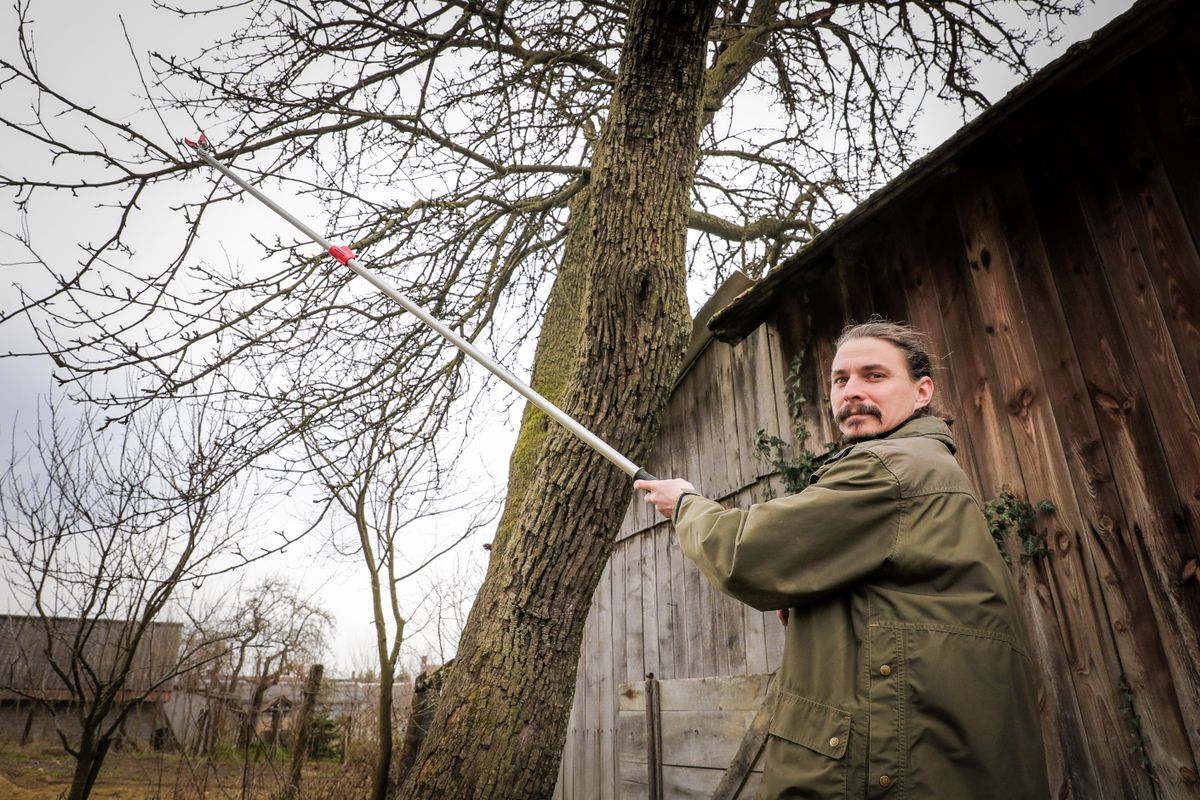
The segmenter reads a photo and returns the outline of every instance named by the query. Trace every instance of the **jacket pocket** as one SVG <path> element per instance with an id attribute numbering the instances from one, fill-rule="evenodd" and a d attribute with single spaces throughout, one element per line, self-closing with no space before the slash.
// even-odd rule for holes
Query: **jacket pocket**
<path id="1" fill-rule="evenodd" d="M 834 759 L 842 759 L 846 752 L 850 734 L 851 716 L 847 711 L 820 703 L 780 689 L 769 733 Z"/>

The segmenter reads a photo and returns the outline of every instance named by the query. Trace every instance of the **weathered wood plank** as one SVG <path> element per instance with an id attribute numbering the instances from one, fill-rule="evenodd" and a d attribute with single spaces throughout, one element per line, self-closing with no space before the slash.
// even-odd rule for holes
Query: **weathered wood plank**
<path id="1" fill-rule="evenodd" d="M 1037 350 L 1015 281 L 1008 227 L 1002 211 L 1020 210 L 1021 201 L 1001 186 L 1014 172 L 1007 163 L 998 167 L 989 159 L 990 169 L 984 174 L 971 170 L 961 183 L 956 199 L 973 282 L 978 293 L 999 388 L 1004 398 L 1007 421 L 1020 461 L 1028 498 L 1035 503 L 1047 497 L 1059 507 L 1052 520 L 1054 542 L 1077 540 L 1084 525 L 1061 448 L 1057 424 L 1047 398 L 1046 383 L 1038 364 Z M 1044 566 L 1058 624 L 1070 663 L 1089 666 L 1057 677 L 1054 688 L 1067 694 L 1074 687 L 1071 705 L 1063 709 L 1072 715 L 1060 721 L 1060 734 L 1083 758 L 1064 760 L 1072 789 L 1080 796 L 1093 796 L 1092 784 L 1120 788 L 1141 797 L 1141 785 L 1130 784 L 1129 753 L 1115 738 L 1121 731 L 1119 716 L 1111 701 L 1117 676 L 1111 642 L 1095 618 L 1104 612 L 1077 593 L 1088 581 L 1078 551 L 1059 547 Z"/>
<path id="2" fill-rule="evenodd" d="M 744 340 L 733 346 L 725 348 L 728 355 L 728 365 L 722 367 L 723 375 L 727 369 L 730 391 L 729 406 L 734 426 L 731 436 L 735 446 L 730 456 L 737 461 L 737 479 L 735 488 L 739 490 L 755 480 L 757 464 L 752 444 L 758 425 L 752 414 L 754 388 L 748 381 L 753 372 L 748 362 L 752 355 Z"/>
<path id="3" fill-rule="evenodd" d="M 952 366 L 953 348 L 949 341 L 936 279 L 930 269 L 929 247 L 931 228 L 937 226 L 945 227 L 946 220 L 934 214 L 936 206 L 928 205 L 916 210 L 911 218 L 898 222 L 894 242 L 904 261 L 905 279 L 901 290 L 905 291 L 909 322 L 928 336 L 935 354 L 940 357 L 933 374 L 935 386 L 934 404 L 960 421 L 964 416 L 964 399 L 960 396 L 958 383 L 954 380 Z M 978 449 L 972 441 L 970 425 L 958 424 L 952 430 L 958 449 L 956 458 L 976 488 L 984 485 L 974 455 Z"/>
<path id="4" fill-rule="evenodd" d="M 665 680 L 675 679 L 676 674 L 675 625 L 676 617 L 672 592 L 671 561 L 671 524 L 665 521 L 657 526 L 649 533 L 654 551 L 654 559 L 655 569 L 653 590 L 657 612 L 656 638 L 658 657 L 658 668 L 656 675 Z"/>
<path id="5" fill-rule="evenodd" d="M 751 673 L 760 673 L 768 671 L 766 638 L 764 614 L 749 606 L 742 604 L 740 608 L 743 618 L 745 659 L 744 672 Z"/>
<path id="6" fill-rule="evenodd" d="M 954 202 L 947 192 L 927 198 L 931 223 L 923 232 L 930 275 L 937 285 L 949 348 L 950 378 L 954 381 L 963 404 L 963 415 L 955 427 L 969 427 L 980 482 L 980 498 L 990 497 L 1006 485 L 1019 494 L 1027 495 L 1009 428 L 1002 418 L 1001 399 L 995 387 L 990 353 L 976 338 L 985 325 L 980 315 L 980 301 L 973 288 L 962 235 L 956 226 L 944 223 L 956 219 Z M 1045 694 L 1041 701 L 1043 738 L 1047 749 L 1047 763 L 1052 791 L 1069 793 L 1083 781 L 1076 773 L 1092 776 L 1079 728 L 1077 701 L 1070 689 L 1070 669 L 1064 654 L 1050 591 L 1030 570 L 1018 572 L 1022 604 L 1032 641 L 1033 655 Z"/>
<path id="7" fill-rule="evenodd" d="M 677 535 L 672 526 L 668 525 L 667 529 L 670 572 L 671 645 L 674 665 L 672 678 L 687 677 L 689 666 L 689 646 L 686 608 L 687 600 L 685 588 L 686 579 L 684 557 L 680 549 Z"/>
<path id="8" fill-rule="evenodd" d="M 696 484 L 709 497 L 720 497 L 729 492 L 729 470 L 724 442 L 725 434 L 721 412 L 721 393 L 726 389 L 716 385 L 714 379 L 713 346 L 696 360 L 691 376 L 693 389 L 697 397 L 697 412 L 691 420 L 695 430 L 697 453 L 700 464 L 701 482 Z"/>
<path id="9" fill-rule="evenodd" d="M 709 709 L 701 711 L 663 711 L 661 718 L 662 762 L 664 766 L 697 766 L 724 770 L 734 757 L 745 732 L 754 721 L 756 711 L 751 709 Z M 630 728 L 629 736 L 624 738 L 627 749 L 623 755 L 632 758 L 640 751 L 642 764 L 646 763 L 646 735 L 644 710 L 641 714 L 639 727 L 639 712 L 621 712 L 621 724 Z"/>
<path id="10" fill-rule="evenodd" d="M 612 662 L 612 597 L 611 566 L 605 566 L 595 595 L 594 604 L 597 619 L 592 668 L 597 674 L 595 702 L 598 710 L 599 740 L 598 779 L 600 800 L 614 800 L 617 777 L 615 749 L 616 729 L 616 701 Z"/>
<path id="11" fill-rule="evenodd" d="M 1111 162 L 1119 176 L 1129 220 L 1145 271 L 1163 314 L 1139 321 L 1130 333 L 1131 345 L 1141 342 L 1133 337 L 1147 334 L 1145 326 L 1160 321 L 1164 329 L 1151 333 L 1148 354 L 1160 355 L 1160 360 L 1148 364 L 1140 350 L 1134 363 L 1138 366 L 1154 418 L 1157 431 L 1170 429 L 1170 436 L 1153 436 L 1161 442 L 1184 516 L 1193 521 L 1189 526 L 1192 554 L 1200 547 L 1200 418 L 1197 411 L 1200 395 L 1200 376 L 1194 366 L 1200 363 L 1200 229 L 1191 229 L 1180 204 L 1177 185 L 1187 180 L 1171 181 L 1142 115 L 1129 115 L 1107 133 L 1121 139 L 1108 145 L 1121 147 Z M 1125 92 L 1134 108 L 1149 103 L 1141 94 L 1159 95 L 1161 91 L 1141 92 L 1141 83 L 1130 80 L 1116 82 L 1117 90 Z M 1200 156 L 1194 147 L 1186 154 L 1175 154 L 1174 165 L 1184 173 L 1200 174 Z M 1182 127 L 1183 119 L 1174 120 L 1175 127 Z M 1200 102 L 1191 109 L 1200 114 Z M 1182 101 L 1182 92 L 1173 97 Z M 1183 169 L 1190 160 L 1191 170 Z"/>
<path id="12" fill-rule="evenodd" d="M 644 657 L 645 637 L 643 627 L 643 598 L 642 587 L 641 542 L 646 534 L 641 533 L 621 544 L 625 560 L 625 582 L 624 595 L 626 654 L 625 676 L 622 680 L 636 680 L 645 676 L 646 672 Z"/>
<path id="13" fill-rule="evenodd" d="M 1164 184 L 1169 186 L 1170 194 L 1190 232 L 1193 250 L 1200 244 L 1200 86 L 1191 81 L 1176 52 L 1171 59 L 1165 55 L 1148 61 L 1138 69 L 1135 78 L 1139 85 L 1154 87 L 1135 98 L 1154 143 L 1159 163 L 1151 162 L 1146 184 L 1156 190 L 1141 202 L 1164 196 Z M 1159 270 L 1155 283 L 1161 303 L 1167 311 L 1166 320 L 1179 361 L 1186 366 L 1200 363 L 1200 275 L 1185 269 L 1174 269 L 1188 252 L 1186 244 L 1181 251 L 1167 254 L 1167 260 Z M 1190 386 L 1189 398 L 1195 403 L 1200 396 L 1200 377 L 1194 368 L 1185 374 Z M 1162 251 L 1170 251 L 1172 241 L 1155 241 L 1149 252 L 1158 260 Z M 1137 154 L 1131 152 L 1124 157 L 1130 163 Z"/>
<path id="14" fill-rule="evenodd" d="M 674 476 L 685 478 L 691 482 L 703 493 L 707 493 L 705 466 L 702 459 L 703 417 L 707 412 L 701 401 L 701 392 L 704 387 L 698 381 L 698 374 L 694 370 L 686 376 L 679 389 L 685 389 L 679 405 L 680 425 L 677 445 L 681 450 L 684 471 Z"/>
<path id="15" fill-rule="evenodd" d="M 871 261 L 870 251 L 874 242 L 864 238 L 834 248 L 832 272 L 836 277 L 838 306 L 845 324 L 864 322 L 876 312 L 870 284 L 876 279 L 875 266 Z"/>
<path id="16" fill-rule="evenodd" d="M 788 399 L 788 384 L 787 379 L 792 366 L 784 356 L 780 338 L 772 326 L 763 326 L 768 343 L 768 351 L 771 361 L 770 373 L 763 378 L 758 390 L 768 395 L 774 404 L 777 428 L 780 432 L 779 436 L 794 447 L 796 442 Z"/>
<path id="17" fill-rule="evenodd" d="M 714 484 L 714 496 L 723 497 L 740 489 L 746 482 L 741 460 L 745 457 L 744 451 L 751 449 L 751 440 L 740 439 L 734 395 L 732 357 L 733 347 L 715 342 L 706 354 L 710 361 L 710 377 L 714 390 L 712 395 L 714 408 L 713 422 L 716 433 L 717 459 L 722 471 L 722 480 Z"/>
<path id="18" fill-rule="evenodd" d="M 732 675 L 747 673 L 747 638 L 743 610 L 745 606 L 739 601 L 725 595 L 719 595 L 720 618 L 723 634 L 719 643 L 728 655 L 728 660 L 725 674 Z"/>
<path id="19" fill-rule="evenodd" d="M 687 650 L 685 677 L 705 676 L 707 665 L 705 658 L 705 635 L 707 624 L 701 610 L 705 580 L 694 564 L 684 558 L 682 562 L 684 593 L 683 616 Z"/>
<path id="20" fill-rule="evenodd" d="M 661 636 L 659 629 L 661 617 L 658 605 L 657 571 L 655 539 L 657 526 L 640 534 L 640 587 L 643 640 L 643 668 L 646 674 L 653 674 L 657 677 L 661 677 L 662 671 L 659 645 Z"/>
<path id="21" fill-rule="evenodd" d="M 812 385 L 816 393 L 808 398 L 811 414 L 807 418 L 815 441 L 837 441 L 841 435 L 835 424 L 831 413 L 830 388 L 830 378 L 836 340 L 847 323 L 839 305 L 832 300 L 836 295 L 836 276 L 830 274 L 823 277 L 808 290 L 811 331 L 811 346 L 806 357 L 808 361 L 804 367 L 813 373 Z"/>
<path id="22" fill-rule="evenodd" d="M 724 654 L 717 645 L 714 629 L 716 613 L 717 591 L 703 575 L 699 573 L 700 577 L 696 586 L 696 611 L 694 643 L 698 645 L 699 659 L 698 670 L 693 676 L 705 676 L 725 674 L 719 666 L 719 661 Z"/>
<path id="23" fill-rule="evenodd" d="M 579 715 L 578 711 L 580 698 L 579 696 L 580 688 L 577 683 L 576 690 L 576 697 L 568 723 L 568 730 L 564 748 L 562 778 L 560 786 L 564 800 L 575 800 L 575 783 L 577 771 L 575 767 L 576 755 L 576 733 Z"/>
<path id="24" fill-rule="evenodd" d="M 751 432 L 751 442 L 756 431 L 762 429 L 766 434 L 788 438 L 787 430 L 780 431 L 774 391 L 775 384 L 768 333 L 766 327 L 760 327 L 744 340 L 746 360 L 742 362 L 746 374 L 740 374 L 735 364 L 735 377 L 743 387 L 747 387 L 749 396 L 745 398 L 747 427 Z M 770 465 L 756 459 L 751 473 L 754 478 L 759 478 L 771 472 Z"/>
<path id="25" fill-rule="evenodd" d="M 661 720 L 664 798 L 699 796 L 711 797 L 726 769 L 736 755 L 745 733 L 763 709 L 765 692 L 771 675 L 751 675 L 658 682 Z M 620 784 L 623 798 L 646 796 L 646 743 L 644 682 L 632 682 L 619 687 L 619 736 Z M 760 779 L 761 763 L 761 758 L 754 763 L 746 785 L 738 797 L 751 797 Z"/>
<path id="26" fill-rule="evenodd" d="M 664 798 L 671 800 L 710 800 L 723 772 L 719 769 L 709 768 L 663 766 Z M 647 796 L 646 776 L 642 774 L 639 781 L 635 776 L 631 767 L 629 780 L 622 782 L 621 798 L 642 798 Z M 754 797 L 761 782 L 761 770 L 752 771 L 746 784 L 736 797 L 748 799 Z"/>
<path id="27" fill-rule="evenodd" d="M 611 627 L 612 633 L 612 671 L 614 684 L 618 685 L 632 679 L 627 673 L 626 607 L 628 602 L 628 595 L 626 589 L 626 549 L 623 543 L 618 543 L 610 557 L 609 568 L 611 573 L 612 599 Z"/>
<path id="28" fill-rule="evenodd" d="M 906 285 L 910 271 L 916 267 L 910 253 L 897 241 L 907 233 L 907 225 L 889 224 L 883 239 L 871 254 L 873 269 L 866 289 L 871 292 L 874 311 L 886 319 L 911 322 L 911 312 L 908 305 Z"/>
<path id="29" fill-rule="evenodd" d="M 1185 719 L 1200 717 L 1200 667 L 1195 654 L 1200 651 L 1200 596 L 1176 590 L 1183 563 L 1196 558 L 1196 529 L 1188 521 L 1200 518 L 1200 499 L 1194 495 L 1200 486 L 1200 421 L 1185 399 L 1188 385 L 1171 347 L 1164 345 L 1165 325 L 1152 292 L 1144 290 L 1155 281 L 1147 275 L 1160 253 L 1143 238 L 1153 227 L 1168 227 L 1173 201 L 1153 179 L 1138 187 L 1136 180 L 1155 170 L 1146 131 L 1138 120 L 1129 118 L 1102 135 L 1088 130 L 1080 133 L 1084 153 L 1102 152 L 1110 155 L 1116 186 L 1105 170 L 1081 170 L 1075 179 L 1100 252 L 1098 260 L 1112 292 L 1072 271 L 1060 278 L 1089 306 L 1086 318 L 1079 321 L 1084 336 L 1092 324 L 1098 346 L 1080 350 L 1125 514 L 1124 527 L 1129 549 L 1138 557 L 1178 700 L 1165 707 L 1181 709 Z M 1200 730 L 1188 725 L 1190 745 L 1156 753 L 1165 787 L 1178 782 L 1181 769 L 1195 773 L 1200 749 Z M 1135 687 L 1148 700 L 1162 691 L 1161 680 L 1146 674 Z M 1173 740 L 1166 732 L 1152 747 L 1158 752 Z M 1193 249 L 1191 269 L 1200 281 L 1200 262 Z M 1169 716 L 1156 721 L 1171 724 Z M 1108 333 L 1116 325 L 1120 335 Z"/>
<path id="30" fill-rule="evenodd" d="M 755 710 L 760 707 L 771 675 L 760 673 L 743 675 L 698 678 L 685 680 L 663 681 L 660 690 L 660 708 L 665 712 L 702 710 L 715 707 L 726 709 Z"/>
<path id="31" fill-rule="evenodd" d="M 1126 259 L 1125 247 L 1119 240 L 1120 209 L 1096 206 L 1083 187 L 1101 173 L 1081 137 L 1074 137 L 1070 148 L 1048 144 L 1028 150 L 1023 162 L 1031 211 L 1042 220 L 1054 220 L 1053 229 L 1042 234 L 1045 252 L 1029 253 L 1017 261 L 1017 276 L 1031 317 L 1038 320 L 1039 356 L 1045 372 L 1055 374 L 1050 390 L 1084 521 L 1081 538 L 1075 542 L 1055 542 L 1056 548 L 1080 546 L 1088 557 L 1087 583 L 1073 585 L 1073 594 L 1087 597 L 1096 610 L 1090 619 L 1067 619 L 1065 625 L 1093 624 L 1100 627 L 1095 636 L 1113 638 L 1118 663 L 1108 668 L 1108 680 L 1118 683 L 1124 672 L 1140 701 L 1149 697 L 1157 708 L 1179 707 L 1170 684 L 1160 679 L 1167 665 L 1159 632 L 1151 626 L 1132 626 L 1132 620 L 1153 618 L 1147 587 L 1129 540 L 1127 513 L 1115 482 L 1105 434 L 1107 423 L 1084 399 L 1097 390 L 1095 370 L 1104 359 L 1098 353 L 1108 349 L 1109 326 L 1116 321 L 1109 292 L 1104 289 L 1103 262 L 1108 258 Z M 1165 719 L 1151 711 L 1142 721 L 1156 763 L 1165 764 L 1164 753 L 1187 741 L 1175 711 Z M 1160 798 L 1179 796 L 1168 787 L 1179 780 L 1178 768 L 1155 778 L 1155 786 L 1140 786 L 1143 796 L 1153 788 Z M 1121 699 L 1117 688 L 1111 688 L 1112 696 L 1102 701 L 1119 716 Z M 1013 225 L 1020 231 L 1033 223 L 1018 218 Z M 1112 735 L 1130 735 L 1127 724 Z M 1128 767 L 1139 773 L 1136 754 Z"/>

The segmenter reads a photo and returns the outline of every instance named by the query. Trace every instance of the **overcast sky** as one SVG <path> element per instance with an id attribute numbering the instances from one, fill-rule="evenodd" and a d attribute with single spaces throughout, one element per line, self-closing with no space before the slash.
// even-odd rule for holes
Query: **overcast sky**
<path id="1" fill-rule="evenodd" d="M 82 2 L 75 0 L 34 0 L 33 13 L 39 68 L 50 83 L 69 89 L 73 98 L 113 117 L 127 119 L 164 143 L 175 137 L 194 134 L 189 119 L 168 117 L 169 133 L 159 121 L 141 111 L 139 74 L 117 16 L 122 17 L 144 72 L 149 75 L 145 53 L 151 49 L 190 53 L 221 31 L 218 23 L 178 18 L 152 8 L 148 1 Z M 352 565 L 336 568 L 309 549 L 301 549 L 272 566 L 303 582 L 337 616 L 339 628 L 333 665 L 346 672 L 370 646 L 369 604 L 363 583 Z M 43 196 L 31 208 L 28 231 L 42 254 L 65 271 L 80 256 L 76 244 L 90 231 L 104 230 L 107 211 Z M 39 399 L 50 388 L 52 364 L 45 357 L 33 358 L 0 358 L 0 441 L 29 427 Z M 291 229 L 262 209 L 226 204 L 208 224 L 198 252 L 210 258 L 238 257 L 249 249 L 248 231 L 255 228 L 287 236 Z M 169 192 L 158 192 L 136 223 L 141 227 L 139 258 L 151 259 L 168 253 L 180 230 L 166 207 L 173 201 Z M 1064 29 L 1062 42 L 1037 54 L 1036 63 L 1041 66 L 1130 6 L 1130 0 L 1098 0 Z M 0 174 L 35 174 L 47 156 L 36 144 L 0 129 Z M 0 307 L 11 308 L 15 284 L 28 283 L 31 272 L 19 264 L 26 257 L 10 240 L 0 239 Z M 478 456 L 501 486 L 513 435 L 511 414 L 499 423 Z M 930 149 L 951 134 L 961 123 L 953 111 L 932 111 L 922 125 L 922 149 Z M 0 324 L 0 354 L 37 348 L 22 320 Z M 30 97 L 10 87 L 0 87 L 0 117 L 27 120 Z M 0 50 L 6 59 L 15 59 L 16 15 L 10 6 L 0 12 Z M 995 101 L 1014 85 L 1013 78 L 992 71 L 983 76 L 985 93 Z M 0 230 L 13 230 L 20 223 L 11 202 L 0 203 Z M 476 570 L 483 557 L 478 551 L 461 557 L 462 568 Z M 293 198 L 277 198 L 303 213 L 307 207 Z M 693 309 L 707 298 L 691 297 Z M 320 220 L 309 220 L 320 231 Z"/>

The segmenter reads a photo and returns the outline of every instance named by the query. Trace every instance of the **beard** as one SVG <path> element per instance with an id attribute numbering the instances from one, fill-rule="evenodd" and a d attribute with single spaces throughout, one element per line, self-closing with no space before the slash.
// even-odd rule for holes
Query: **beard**
<path id="1" fill-rule="evenodd" d="M 872 404 L 866 403 L 859 403 L 855 404 L 846 404 L 835 413 L 835 419 L 840 428 L 849 417 L 856 415 L 864 415 L 873 417 L 882 424 L 882 413 L 880 409 Z M 844 440 L 848 443 L 852 444 L 877 438 L 887 432 L 880 431 L 872 433 L 857 435 L 844 432 Z"/>

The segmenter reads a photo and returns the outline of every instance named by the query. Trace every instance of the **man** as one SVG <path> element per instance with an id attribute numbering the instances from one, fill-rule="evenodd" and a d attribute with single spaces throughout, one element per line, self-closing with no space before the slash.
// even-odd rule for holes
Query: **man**
<path id="1" fill-rule="evenodd" d="M 932 364 L 923 336 L 907 326 L 875 320 L 843 331 L 832 364 L 831 399 L 836 421 L 849 446 L 827 459 L 803 492 L 739 510 L 702 498 L 686 480 L 640 481 L 634 484 L 663 515 L 674 518 L 682 550 L 719 589 L 761 610 L 786 609 L 786 645 L 759 798 L 912 798 L 1044 800 L 1048 791 L 1029 650 L 1014 586 L 966 478 L 954 459 L 955 446 L 947 424 L 933 413 Z"/>

